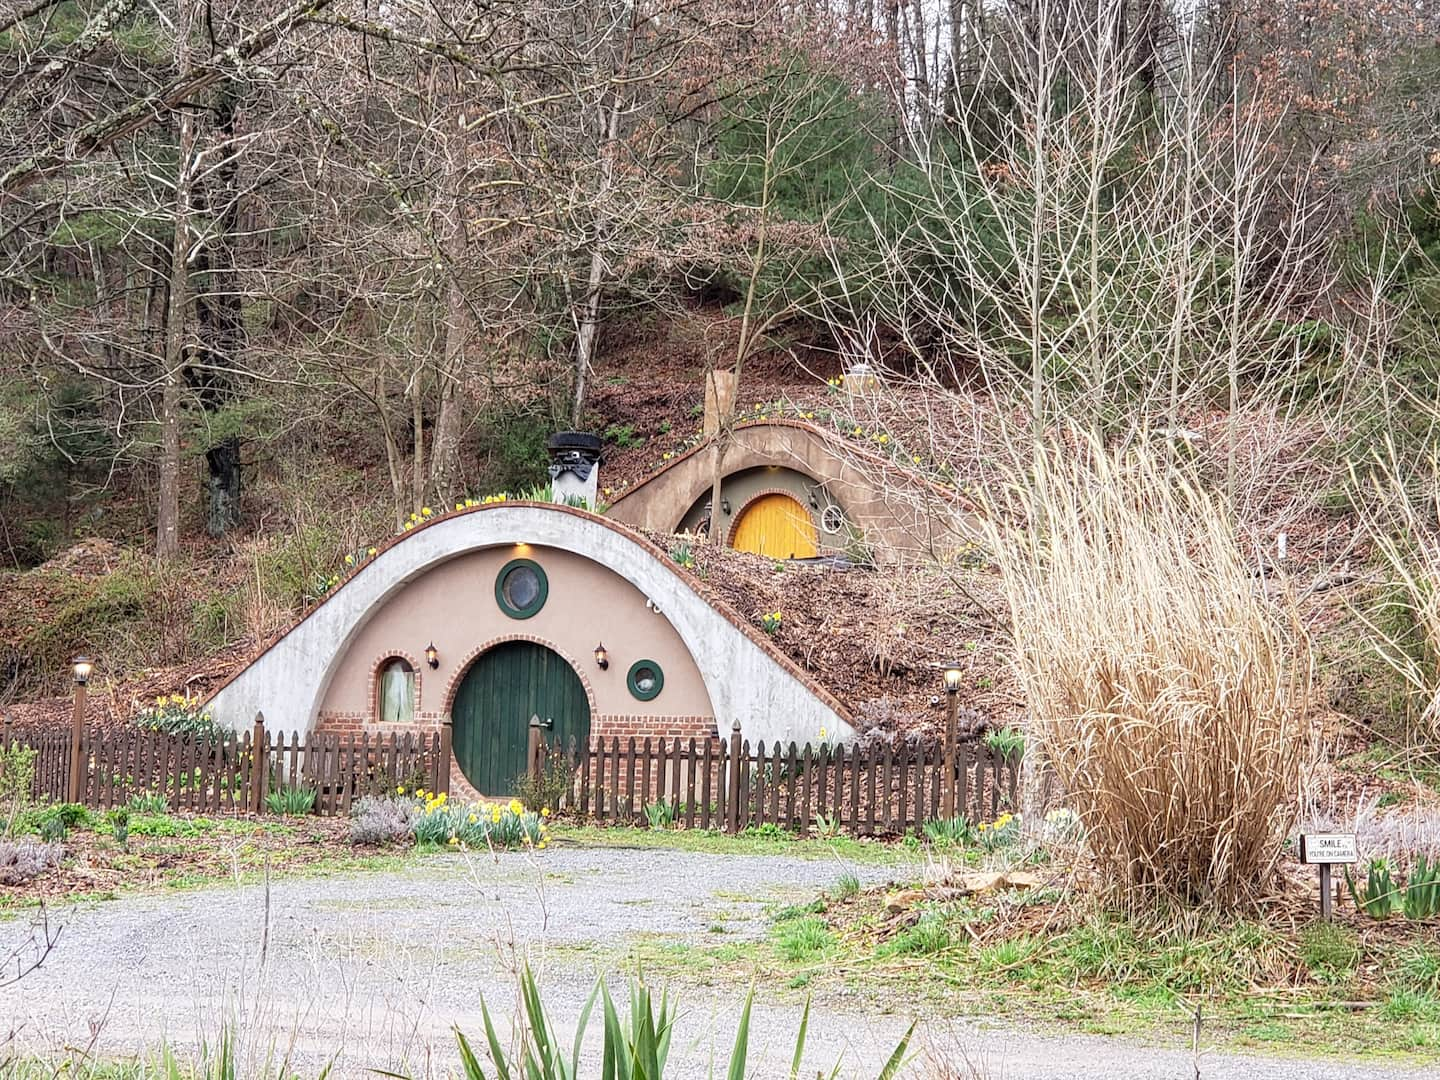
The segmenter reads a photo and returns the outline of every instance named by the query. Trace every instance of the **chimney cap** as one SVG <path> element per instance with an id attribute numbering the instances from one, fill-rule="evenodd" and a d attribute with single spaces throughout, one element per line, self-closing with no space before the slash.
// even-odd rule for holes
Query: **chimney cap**
<path id="1" fill-rule="evenodd" d="M 578 452 L 596 457 L 600 455 L 603 446 L 601 438 L 591 433 L 572 431 L 562 431 L 552 434 L 546 441 L 546 449 L 552 453 Z"/>

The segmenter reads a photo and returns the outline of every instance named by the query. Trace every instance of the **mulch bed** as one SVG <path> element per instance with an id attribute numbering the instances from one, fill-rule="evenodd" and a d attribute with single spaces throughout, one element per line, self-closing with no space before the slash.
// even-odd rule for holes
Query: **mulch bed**
<path id="1" fill-rule="evenodd" d="M 21 884 L 0 886 L 0 910 L 38 901 L 59 902 L 79 896 L 158 887 L 199 878 L 224 879 L 238 872 L 262 871 L 268 861 L 272 871 L 293 870 L 333 858 L 338 851 L 350 852 L 348 820 L 307 816 L 303 818 L 234 819 L 251 823 L 256 827 L 242 831 L 218 827 L 194 836 L 131 836 L 128 851 L 123 851 L 112 837 L 87 830 L 72 830 L 63 843 L 67 854 L 60 867 Z M 191 819 L 183 815 L 171 815 L 169 819 L 181 825 Z"/>

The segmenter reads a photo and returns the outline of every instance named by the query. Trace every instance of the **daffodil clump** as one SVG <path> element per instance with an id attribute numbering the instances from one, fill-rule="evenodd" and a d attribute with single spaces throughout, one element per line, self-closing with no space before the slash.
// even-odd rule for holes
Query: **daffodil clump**
<path id="1" fill-rule="evenodd" d="M 779 610 L 774 612 L 766 613 L 761 616 L 761 627 L 767 634 L 772 635 L 778 632 L 783 623 L 783 615 Z"/>
<path id="2" fill-rule="evenodd" d="M 1021 825 L 1021 814 L 1001 813 L 994 822 L 981 822 L 975 829 L 976 837 L 981 846 L 988 852 L 993 852 L 1001 848 L 1010 846 L 1019 838 Z"/>
<path id="3" fill-rule="evenodd" d="M 132 723 L 143 729 L 166 734 L 196 739 L 218 738 L 225 733 L 215 722 L 209 712 L 202 708 L 200 697 L 174 693 L 155 697 L 154 704 L 141 709 L 132 716 Z"/>
<path id="4" fill-rule="evenodd" d="M 418 790 L 408 794 L 402 786 L 397 789 L 397 796 L 410 799 L 418 809 L 412 828 L 416 842 L 460 848 L 493 848 L 510 849 L 526 847 L 542 850 L 549 845 L 548 808 L 537 813 L 526 810 L 519 801 L 513 799 L 506 803 L 451 803 L 447 794 Z"/>

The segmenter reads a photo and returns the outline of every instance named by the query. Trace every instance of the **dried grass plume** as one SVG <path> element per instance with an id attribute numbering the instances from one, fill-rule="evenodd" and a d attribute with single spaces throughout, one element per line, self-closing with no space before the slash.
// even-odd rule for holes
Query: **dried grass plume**
<path id="1" fill-rule="evenodd" d="M 1268 884 L 1319 745 L 1310 717 L 1313 677 L 1310 645 L 1284 589 L 1267 590 L 1244 557 L 1231 513 L 1189 473 L 1149 447 L 1112 450 L 1079 435 L 1048 448 L 989 508 L 985 528 L 1002 576 L 1013 625 L 1016 661 L 1031 713 L 1031 744 L 1049 764 L 1085 827 L 1089 847 L 1107 879 L 1130 900 L 1163 899 L 1227 908 L 1253 900 Z"/>

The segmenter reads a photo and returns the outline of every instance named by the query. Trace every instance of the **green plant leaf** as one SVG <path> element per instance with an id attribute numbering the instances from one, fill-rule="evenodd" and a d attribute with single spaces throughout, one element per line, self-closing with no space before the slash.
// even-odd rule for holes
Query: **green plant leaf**
<path id="1" fill-rule="evenodd" d="M 879 1074 L 876 1080 L 892 1080 L 902 1065 L 908 1045 L 915 1028 L 915 1022 L 912 1021 L 911 1025 Z"/>
<path id="2" fill-rule="evenodd" d="M 736 1038 L 729 1065 L 727 1080 L 744 1080 L 748 1043 L 750 1019 L 754 995 L 753 985 L 747 996 L 736 1033 Z"/>
<path id="3" fill-rule="evenodd" d="M 790 1072 L 790 1080 L 797 1080 L 799 1074 L 807 1032 L 811 1005 L 811 998 L 807 995 L 797 1034 Z"/>

